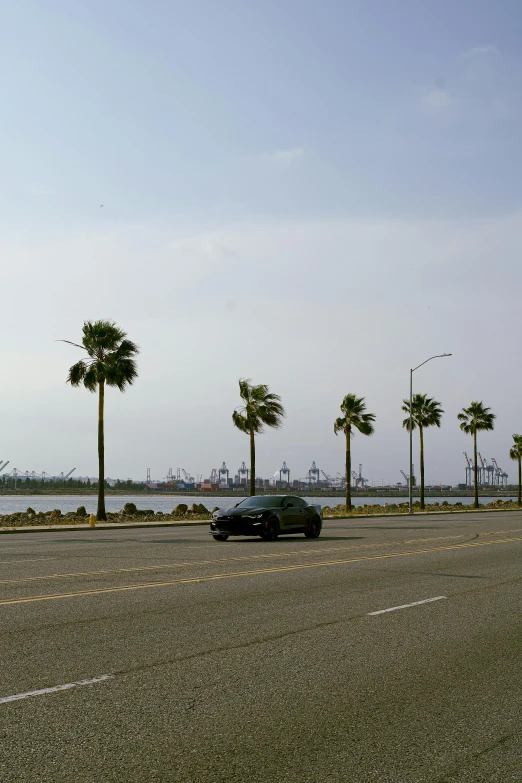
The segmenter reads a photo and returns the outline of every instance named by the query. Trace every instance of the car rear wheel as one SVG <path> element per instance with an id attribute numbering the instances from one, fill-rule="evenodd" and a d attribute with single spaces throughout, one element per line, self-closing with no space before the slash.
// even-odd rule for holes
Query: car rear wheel
<path id="1" fill-rule="evenodd" d="M 315 518 L 311 521 L 309 529 L 305 533 L 306 538 L 319 538 L 321 531 L 321 522 L 319 518 Z"/>
<path id="2" fill-rule="evenodd" d="M 219 541 L 227 541 L 229 537 L 228 535 L 224 534 L 214 534 L 213 536 L 214 540 Z"/>
<path id="3" fill-rule="evenodd" d="M 280 530 L 279 523 L 277 519 L 269 519 L 266 527 L 264 531 L 261 536 L 264 541 L 274 541 L 278 538 Z"/>

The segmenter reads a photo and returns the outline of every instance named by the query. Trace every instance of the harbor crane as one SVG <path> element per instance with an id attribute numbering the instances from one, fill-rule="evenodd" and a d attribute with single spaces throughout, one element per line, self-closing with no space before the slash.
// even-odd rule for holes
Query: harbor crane
<path id="1" fill-rule="evenodd" d="M 474 468 L 472 460 L 469 459 L 467 454 L 468 453 L 464 452 L 464 456 L 466 461 L 466 486 L 473 486 L 474 482 Z"/>
<path id="2" fill-rule="evenodd" d="M 478 482 L 479 486 L 486 484 L 486 467 L 483 459 L 480 453 L 477 453 L 477 455 L 480 465 L 477 472 L 478 476 Z"/>
<path id="3" fill-rule="evenodd" d="M 224 482 L 227 486 L 229 482 L 229 471 L 224 461 L 221 467 L 218 471 L 219 477 L 219 482 L 223 484 L 223 478 L 222 478 L 224 475 Z"/>
<path id="4" fill-rule="evenodd" d="M 210 479 L 210 483 L 213 484 L 217 484 L 218 482 L 218 470 L 214 468 L 211 471 Z"/>
<path id="5" fill-rule="evenodd" d="M 495 458 L 492 458 L 492 463 L 494 467 L 495 473 L 494 472 L 495 478 L 495 485 L 500 487 L 503 486 L 507 486 L 507 482 L 508 474 L 503 471 L 498 465 Z"/>
<path id="6" fill-rule="evenodd" d="M 189 484 L 194 483 L 194 477 L 188 474 L 186 470 L 184 468 L 180 468 L 183 474 L 185 483 Z"/>
<path id="7" fill-rule="evenodd" d="M 245 462 L 243 461 L 238 471 L 239 482 L 241 483 L 242 477 L 245 477 L 245 483 L 249 483 L 248 482 L 250 471 L 246 466 Z"/>
<path id="8" fill-rule="evenodd" d="M 406 483 L 406 486 L 409 486 L 409 476 L 407 476 L 403 470 L 400 470 L 400 472 L 404 478 Z M 415 486 L 415 469 L 413 464 L 412 466 L 413 482 L 413 486 Z"/>
<path id="9" fill-rule="evenodd" d="M 320 471 L 317 467 L 315 461 L 313 461 L 312 465 L 308 472 L 308 482 L 310 486 L 313 483 L 319 483 L 320 479 Z"/>
<path id="10" fill-rule="evenodd" d="M 284 461 L 282 466 L 279 471 L 279 479 L 281 483 L 283 480 L 283 476 L 287 477 L 285 478 L 286 481 L 289 486 L 290 482 L 290 470 L 287 466 L 285 461 Z"/>
<path id="11" fill-rule="evenodd" d="M 351 474 L 354 481 L 354 485 L 356 488 L 360 488 L 364 489 L 365 486 L 369 481 L 362 476 L 362 464 L 359 464 L 359 474 L 355 473 L 355 471 L 351 471 Z"/>
<path id="12" fill-rule="evenodd" d="M 486 458 L 485 463 L 485 483 L 489 486 L 494 486 L 494 477 L 495 469 L 492 464 L 488 464 Z"/>

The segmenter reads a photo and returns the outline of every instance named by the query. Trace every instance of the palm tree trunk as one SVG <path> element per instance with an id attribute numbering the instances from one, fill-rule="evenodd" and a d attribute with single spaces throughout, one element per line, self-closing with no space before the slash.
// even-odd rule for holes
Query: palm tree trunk
<path id="1" fill-rule="evenodd" d="M 255 473 L 256 469 L 255 464 L 255 436 L 252 428 L 250 431 L 250 496 L 254 496 L 256 494 L 255 479 Z"/>
<path id="2" fill-rule="evenodd" d="M 479 508 L 478 491 L 478 477 L 477 454 L 477 441 L 476 430 L 473 434 L 474 440 L 474 508 Z"/>
<path id="3" fill-rule="evenodd" d="M 518 461 L 518 506 L 522 506 L 522 460 L 519 456 Z"/>
<path id="4" fill-rule="evenodd" d="M 424 496 L 425 490 L 424 467 L 424 454 L 423 431 L 423 427 L 419 425 L 420 445 L 420 509 L 423 510 L 425 509 L 425 503 Z"/>
<path id="5" fill-rule="evenodd" d="M 347 428 L 346 435 L 346 508 L 348 512 L 351 508 L 351 437 L 350 439 L 351 433 L 350 428 Z"/>
<path id="6" fill-rule="evenodd" d="M 99 382 L 98 429 L 98 453 L 99 467 L 98 490 L 97 520 L 106 520 L 105 501 L 105 490 L 104 483 L 105 479 L 104 460 L 104 381 Z"/>

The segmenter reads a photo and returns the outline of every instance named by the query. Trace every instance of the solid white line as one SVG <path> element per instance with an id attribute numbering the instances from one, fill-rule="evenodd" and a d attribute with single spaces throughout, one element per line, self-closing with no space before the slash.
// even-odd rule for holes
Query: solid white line
<path id="1" fill-rule="evenodd" d="M 404 605 L 397 606 L 373 612 L 367 614 L 370 616 L 373 616 L 395 611 L 415 606 L 432 602 L 442 600 L 448 598 L 445 596 L 439 596 L 422 600 Z"/>
<path id="2" fill-rule="evenodd" d="M 23 699 L 47 694 L 70 689 L 75 687 L 93 684 L 113 678 L 114 675 L 100 675 L 93 678 L 69 683 L 52 687 L 22 693 L 6 697 L 0 698 L 0 704 L 12 702 Z"/>

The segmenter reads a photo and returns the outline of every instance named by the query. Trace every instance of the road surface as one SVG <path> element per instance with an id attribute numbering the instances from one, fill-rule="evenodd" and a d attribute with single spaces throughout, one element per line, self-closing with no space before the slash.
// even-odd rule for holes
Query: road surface
<path id="1" fill-rule="evenodd" d="M 290 537 L 272 543 L 243 539 L 214 543 L 205 527 L 17 534 L 0 536 L 0 780 L 4 783 L 149 783 L 174 781 L 178 783 L 505 783 L 522 781 L 521 663 L 522 659 L 522 512 L 486 513 L 327 521 L 320 540 Z"/>

